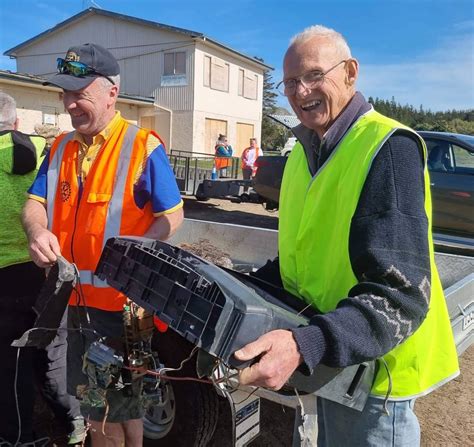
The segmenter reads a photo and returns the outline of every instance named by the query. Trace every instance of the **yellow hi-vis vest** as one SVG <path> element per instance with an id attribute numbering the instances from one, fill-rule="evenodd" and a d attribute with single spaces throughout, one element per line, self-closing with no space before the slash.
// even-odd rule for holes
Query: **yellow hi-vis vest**
<path id="1" fill-rule="evenodd" d="M 303 147 L 298 143 L 292 151 L 284 171 L 280 199 L 279 234 L 279 254 L 281 275 L 285 289 L 314 305 L 323 312 L 329 312 L 335 309 L 339 301 L 347 297 L 350 290 L 358 281 L 352 269 L 349 253 L 349 237 L 352 218 L 356 210 L 362 189 L 375 156 L 389 137 L 399 128 L 414 132 L 397 122 L 371 110 L 356 121 L 346 134 L 323 167 L 311 178 Z M 425 166 L 425 208 L 429 223 L 429 248 L 431 271 L 431 294 L 427 316 L 418 329 L 404 341 L 384 356 L 393 384 L 390 399 L 401 400 L 426 394 L 459 374 L 458 361 L 444 295 L 435 263 L 431 229 L 431 200 L 428 174 Z M 386 369 L 382 367 L 377 372 L 372 389 L 372 395 L 384 397 L 389 389 L 389 380 Z M 426 159 L 426 147 L 421 139 Z"/>

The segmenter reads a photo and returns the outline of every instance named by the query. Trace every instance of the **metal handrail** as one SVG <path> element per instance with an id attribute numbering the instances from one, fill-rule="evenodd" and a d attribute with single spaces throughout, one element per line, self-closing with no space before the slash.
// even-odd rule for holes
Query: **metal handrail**
<path id="1" fill-rule="evenodd" d="M 214 155 L 183 151 L 171 150 L 168 156 L 169 160 L 177 181 L 181 193 L 195 195 L 199 185 L 204 179 L 211 179 L 213 163 L 207 167 L 200 165 L 200 162 L 207 163 L 214 160 Z M 240 171 L 240 159 L 237 157 L 229 157 L 230 165 L 227 169 L 230 176 L 226 177 L 232 179 L 237 179 Z"/>
<path id="2" fill-rule="evenodd" d="M 203 153 L 197 152 L 187 151 L 172 149 L 170 151 L 170 155 L 174 155 L 181 156 L 190 157 L 201 156 L 210 158 L 214 158 L 214 154 L 212 153 Z"/>

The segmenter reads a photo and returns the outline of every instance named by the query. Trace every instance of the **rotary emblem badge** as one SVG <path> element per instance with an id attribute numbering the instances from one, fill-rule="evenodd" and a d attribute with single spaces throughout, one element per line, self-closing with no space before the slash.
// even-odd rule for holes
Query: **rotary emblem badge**
<path id="1" fill-rule="evenodd" d="M 71 187 L 70 183 L 66 181 L 62 181 L 60 185 L 60 191 L 61 199 L 63 202 L 67 202 L 69 200 L 71 193 Z"/>

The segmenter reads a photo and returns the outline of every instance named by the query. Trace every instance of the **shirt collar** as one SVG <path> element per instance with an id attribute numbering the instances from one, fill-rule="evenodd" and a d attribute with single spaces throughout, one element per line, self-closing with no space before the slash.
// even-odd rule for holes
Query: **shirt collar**
<path id="1" fill-rule="evenodd" d="M 367 112 L 371 107 L 360 92 L 356 92 L 355 94 L 348 104 L 324 135 L 323 140 L 327 142 L 329 146 L 333 146 L 332 142 L 338 142 L 352 124 L 354 122 L 363 114 Z M 298 125 L 292 129 L 295 136 L 305 148 L 309 148 L 313 145 L 319 146 L 321 142 L 317 134 L 313 130 L 308 128 L 302 124 Z"/>
<path id="2" fill-rule="evenodd" d="M 302 145 L 305 151 L 308 164 L 311 173 L 313 176 L 322 165 L 339 142 L 348 130 L 358 118 L 372 109 L 372 106 L 368 103 L 360 92 L 356 92 L 345 108 L 326 132 L 321 141 L 317 133 L 301 124 L 292 129 L 295 136 Z"/>
<path id="3" fill-rule="evenodd" d="M 121 113 L 118 111 L 116 111 L 114 116 L 112 119 L 104 129 L 96 135 L 93 138 L 92 144 L 90 146 L 95 145 L 103 142 L 107 140 L 113 132 L 119 123 L 121 119 Z M 88 146 L 85 142 L 82 135 L 76 131 L 73 136 L 73 140 L 77 141 L 83 146 Z"/>

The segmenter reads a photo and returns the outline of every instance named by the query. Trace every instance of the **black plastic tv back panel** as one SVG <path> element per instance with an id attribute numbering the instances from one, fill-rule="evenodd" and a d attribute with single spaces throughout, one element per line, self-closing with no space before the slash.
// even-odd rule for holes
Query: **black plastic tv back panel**
<path id="1" fill-rule="evenodd" d="M 298 298 L 284 294 L 273 294 L 255 284 L 250 277 L 225 270 L 186 251 L 162 242 L 144 238 L 119 237 L 108 239 L 95 274 L 114 288 L 122 292 L 134 302 L 155 314 L 173 330 L 206 352 L 237 368 L 244 367 L 233 356 L 234 352 L 268 332 L 277 329 L 288 329 L 308 324 L 309 319 L 303 311 L 306 305 Z M 370 390 L 374 367 L 373 362 L 344 368 L 332 368 L 319 364 L 309 377 L 297 371 L 291 378 L 288 384 L 306 392 L 317 392 L 317 394 L 358 409 L 362 408 Z"/>
<path id="2" fill-rule="evenodd" d="M 307 323 L 307 318 L 299 315 L 295 311 L 264 299 L 261 295 L 222 269 L 186 251 L 162 242 L 146 239 L 115 238 L 108 240 L 96 271 L 96 275 L 146 309 L 156 313 L 160 319 L 192 343 L 229 364 L 236 366 L 232 353 L 272 329 L 296 327 Z"/>

